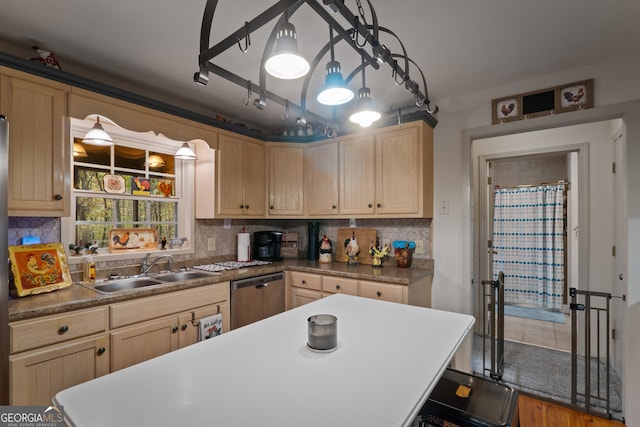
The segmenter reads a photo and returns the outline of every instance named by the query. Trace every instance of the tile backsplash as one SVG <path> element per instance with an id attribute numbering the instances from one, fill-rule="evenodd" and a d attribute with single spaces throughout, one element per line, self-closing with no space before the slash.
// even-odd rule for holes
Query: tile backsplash
<path id="1" fill-rule="evenodd" d="M 230 227 L 226 228 L 223 219 L 219 220 L 196 220 L 195 229 L 195 253 L 191 255 L 178 257 L 178 259 L 192 258 L 201 259 L 223 256 L 236 256 L 237 246 L 237 234 L 244 230 L 250 233 L 262 230 L 274 230 L 298 233 L 299 239 L 299 253 L 301 258 L 306 258 L 308 244 L 308 220 L 232 220 Z M 392 242 L 396 240 L 424 240 L 425 252 L 421 254 L 413 253 L 414 260 L 427 260 L 433 258 L 432 249 L 432 219 L 357 219 L 356 226 L 362 228 L 376 228 L 380 242 L 387 239 Z M 18 245 L 23 237 L 29 235 L 39 236 L 44 243 L 61 242 L 61 227 L 59 218 L 22 217 L 9 217 L 8 245 Z M 349 219 L 325 219 L 323 220 L 312 220 L 320 223 L 319 237 L 325 234 L 335 244 L 339 228 L 349 228 Z M 208 241 L 211 238 L 215 239 L 216 251 L 208 251 Z"/>
<path id="2" fill-rule="evenodd" d="M 23 217 L 8 217 L 8 245 L 11 246 L 19 245 L 23 237 L 31 235 L 40 237 L 43 243 L 51 243 L 60 242 L 61 236 L 60 218 Z"/>

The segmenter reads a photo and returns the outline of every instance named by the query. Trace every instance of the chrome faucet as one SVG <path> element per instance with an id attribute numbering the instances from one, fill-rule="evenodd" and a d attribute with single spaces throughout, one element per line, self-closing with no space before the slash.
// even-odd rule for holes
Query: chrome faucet
<path id="1" fill-rule="evenodd" d="M 163 259 L 167 259 L 168 263 L 168 270 L 173 272 L 173 265 L 174 259 L 172 255 L 163 255 L 159 256 L 152 261 L 149 260 L 151 253 L 148 253 L 144 258 L 141 265 L 141 274 L 146 275 L 157 262 Z"/>

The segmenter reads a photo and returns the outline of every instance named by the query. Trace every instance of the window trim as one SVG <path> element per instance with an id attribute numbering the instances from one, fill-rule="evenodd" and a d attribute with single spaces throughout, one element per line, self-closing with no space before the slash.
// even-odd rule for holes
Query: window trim
<path id="1" fill-rule="evenodd" d="M 141 259 L 149 253 L 161 252 L 165 254 L 189 254 L 195 252 L 194 232 L 195 178 L 195 162 L 175 159 L 175 167 L 176 199 L 178 203 L 177 223 L 179 237 L 187 237 L 189 244 L 189 248 L 128 252 L 123 254 L 119 253 L 110 253 L 107 248 L 100 248 L 95 256 L 96 261 L 112 261 Z M 106 117 L 100 116 L 102 126 L 119 145 L 166 154 L 174 154 L 184 141 L 173 140 L 152 131 L 144 132 L 137 132 L 122 128 Z M 61 237 L 66 251 L 69 264 L 79 264 L 84 262 L 84 256 L 70 255 L 69 243 L 75 243 L 75 234 L 76 196 L 89 195 L 82 191 L 76 191 L 71 183 L 70 216 L 61 218 Z M 85 120 L 70 118 L 69 128 L 70 130 L 69 149 L 72 153 L 74 139 L 83 137 L 94 125 L 96 115 L 89 115 Z M 70 183 L 74 182 L 74 158 L 70 155 Z M 150 196 L 147 200 L 155 200 Z"/>

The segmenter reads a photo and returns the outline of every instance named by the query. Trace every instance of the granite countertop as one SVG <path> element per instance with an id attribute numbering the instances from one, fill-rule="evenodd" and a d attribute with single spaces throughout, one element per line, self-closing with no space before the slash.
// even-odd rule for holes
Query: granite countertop
<path id="1" fill-rule="evenodd" d="M 133 290 L 108 294 L 102 294 L 76 283 L 66 288 L 52 292 L 18 298 L 9 298 L 9 318 L 10 322 L 103 305 L 175 291 L 252 277 L 286 270 L 331 275 L 362 280 L 378 281 L 403 285 L 408 285 L 425 277 L 433 275 L 433 268 L 412 267 L 405 269 L 398 268 L 394 265 L 388 265 L 383 268 L 373 268 L 369 265 L 347 265 L 343 263 L 334 262 L 327 264 L 322 264 L 316 261 L 291 259 L 266 265 L 256 266 L 213 274 L 209 277 L 140 288 Z"/>

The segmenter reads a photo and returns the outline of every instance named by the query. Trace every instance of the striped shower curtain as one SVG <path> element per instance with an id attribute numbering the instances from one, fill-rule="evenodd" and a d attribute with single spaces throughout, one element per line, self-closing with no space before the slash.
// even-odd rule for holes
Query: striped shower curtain
<path id="1" fill-rule="evenodd" d="M 528 304 L 551 309 L 560 309 L 562 305 L 565 279 L 564 216 L 564 183 L 554 185 L 544 185 L 532 187 L 504 188 L 495 188 L 494 193 L 493 249 L 493 275 L 495 280 L 501 270 L 505 273 L 505 302 Z"/>

